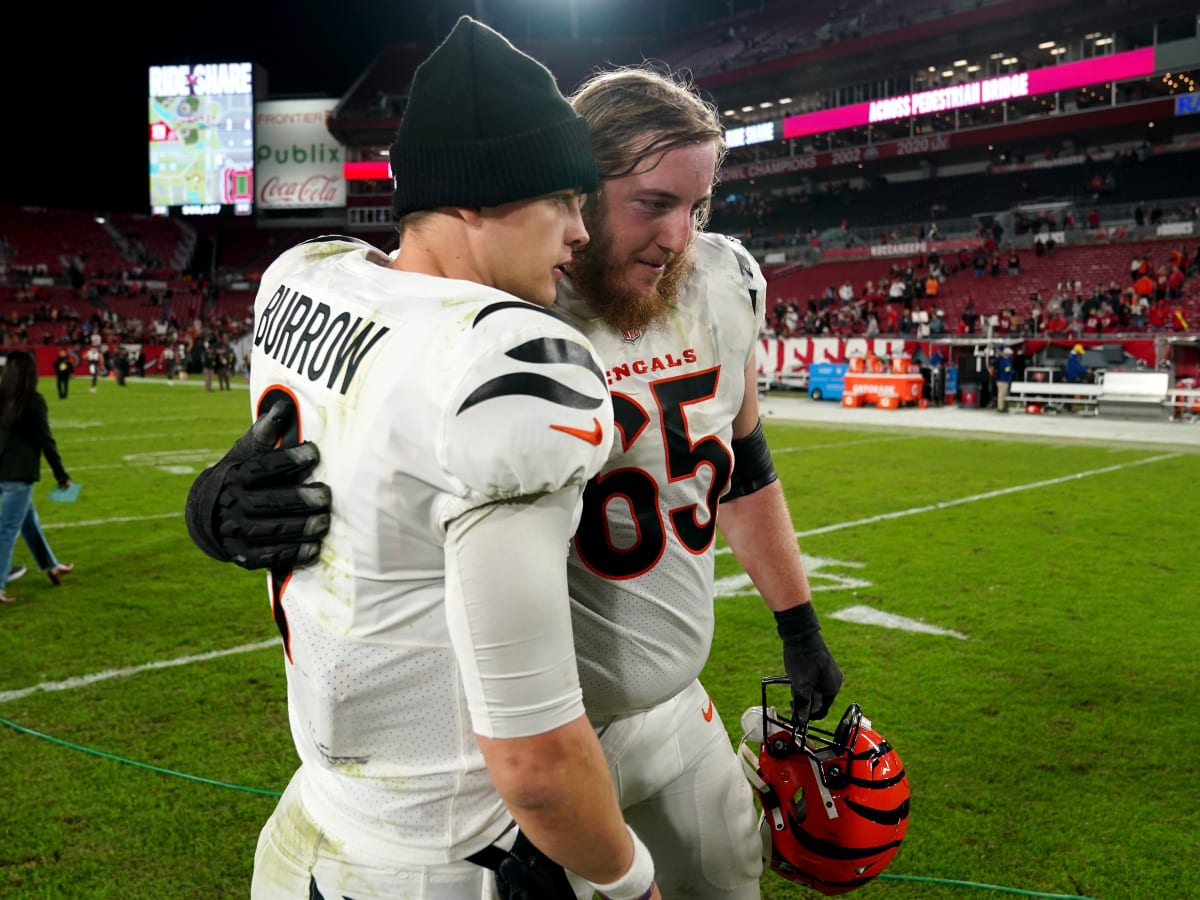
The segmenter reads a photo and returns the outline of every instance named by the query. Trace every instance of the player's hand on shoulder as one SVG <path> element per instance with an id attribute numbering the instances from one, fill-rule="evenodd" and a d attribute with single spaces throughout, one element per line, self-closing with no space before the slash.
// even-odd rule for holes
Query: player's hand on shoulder
<path id="1" fill-rule="evenodd" d="M 331 493 L 328 486 L 320 482 L 304 483 L 320 461 L 319 450 L 311 441 L 288 447 L 276 447 L 294 421 L 294 406 L 281 400 L 259 418 L 220 461 L 199 476 L 189 492 L 185 516 L 190 537 L 206 554 L 222 562 L 233 562 L 247 569 L 300 567 L 315 562 L 330 525 Z"/>

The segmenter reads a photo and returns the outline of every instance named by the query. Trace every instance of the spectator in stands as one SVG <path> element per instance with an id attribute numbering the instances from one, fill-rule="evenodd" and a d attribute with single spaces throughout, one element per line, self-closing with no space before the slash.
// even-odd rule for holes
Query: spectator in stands
<path id="1" fill-rule="evenodd" d="M 1008 274 L 1011 276 L 1018 276 L 1020 273 L 1020 256 L 1015 247 L 1010 250 L 1008 258 Z"/>
<path id="2" fill-rule="evenodd" d="M 1171 324 L 1171 313 L 1166 299 L 1162 299 L 1149 306 L 1147 317 L 1150 332 L 1162 332 L 1168 330 Z M 1145 302 L 1149 303 L 1148 297 Z"/>
<path id="3" fill-rule="evenodd" d="M 1085 383 L 1091 380 L 1090 371 L 1083 362 L 1084 347 L 1080 344 L 1075 344 L 1068 355 L 1065 367 L 1064 380 L 1069 383 Z"/>
<path id="4" fill-rule="evenodd" d="M 899 330 L 899 312 L 895 303 L 888 303 L 885 308 L 885 319 L 883 323 L 883 332 L 887 334 L 896 334 Z"/>
<path id="5" fill-rule="evenodd" d="M 40 463 L 43 455 L 51 468 L 58 486 L 64 489 L 70 486 L 71 480 L 63 465 L 49 424 L 47 403 L 38 390 L 38 374 L 34 355 L 26 351 L 9 351 L 0 380 L 0 432 L 3 448 L 0 452 L 0 572 L 11 573 L 14 548 L 18 534 L 23 536 L 38 563 L 56 586 L 74 565 L 58 563 L 43 534 L 32 501 L 34 484 L 41 478 Z M 11 603 L 15 599 L 0 591 L 0 603 Z"/>
<path id="6" fill-rule="evenodd" d="M 1169 298 L 1169 278 L 1170 272 L 1166 269 L 1158 269 L 1154 276 L 1154 299 Z"/>
<path id="7" fill-rule="evenodd" d="M 972 297 L 968 295 L 961 313 L 961 319 L 967 334 L 974 334 L 979 320 L 979 315 L 977 311 Z"/>
<path id="8" fill-rule="evenodd" d="M 930 335 L 930 324 L 932 316 L 928 308 L 917 307 L 911 314 L 913 324 L 917 338 L 922 340 L 927 339 Z"/>
<path id="9" fill-rule="evenodd" d="M 1118 330 L 1119 318 L 1116 312 L 1107 300 L 1102 302 L 1097 313 L 1098 327 L 1098 333 L 1113 333 Z"/>
<path id="10" fill-rule="evenodd" d="M 1133 287 L 1135 295 L 1139 298 L 1144 298 L 1147 302 L 1151 302 L 1158 298 L 1155 297 L 1156 290 L 1153 278 L 1148 274 L 1141 274 L 1134 282 Z"/>
<path id="11" fill-rule="evenodd" d="M 1185 276 L 1181 268 L 1177 265 L 1174 265 L 1167 277 L 1168 279 L 1168 288 L 1167 293 L 1168 299 L 1180 299 L 1182 296 L 1182 292 Z"/>
<path id="12" fill-rule="evenodd" d="M 986 275 L 988 264 L 988 256 L 981 247 L 974 255 L 973 260 L 973 266 L 974 276 L 978 278 Z"/>
<path id="13" fill-rule="evenodd" d="M 1044 326 L 1046 336 L 1051 337 L 1064 337 L 1068 332 L 1069 324 L 1064 315 L 1060 306 L 1052 306 L 1050 310 Z"/>

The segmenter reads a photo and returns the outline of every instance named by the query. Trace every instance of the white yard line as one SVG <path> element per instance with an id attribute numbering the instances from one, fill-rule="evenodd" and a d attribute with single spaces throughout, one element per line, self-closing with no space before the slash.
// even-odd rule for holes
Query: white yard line
<path id="1" fill-rule="evenodd" d="M 1002 496 L 1041 488 L 1176 458 L 1183 454 L 1171 453 L 1059 477 L 967 496 L 960 498 L 869 517 L 796 532 L 797 538 L 828 533 L 936 511 Z M 731 552 L 727 546 L 717 549 L 718 554 L 723 555 Z"/>
<path id="2" fill-rule="evenodd" d="M 120 669 L 108 670 L 55 682 L 47 682 L 16 690 L 0 692 L 0 703 L 29 696 L 36 693 L 68 690 L 92 685 L 99 682 L 136 675 L 149 671 L 186 665 L 218 658 L 280 646 L 278 638 L 253 644 L 249 644 L 222 650 L 148 663 Z"/>
<path id="3" fill-rule="evenodd" d="M 59 529 L 81 527 L 101 526 L 122 523 L 150 521 L 181 517 L 185 514 L 181 511 L 152 515 L 113 517 L 101 519 L 59 523 L 48 523 L 44 521 L 41 523 L 43 530 Z"/>

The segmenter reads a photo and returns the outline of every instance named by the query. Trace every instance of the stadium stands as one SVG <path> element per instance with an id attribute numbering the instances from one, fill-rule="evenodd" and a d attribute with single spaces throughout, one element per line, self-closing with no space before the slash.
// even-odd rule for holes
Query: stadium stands
<path id="1" fill-rule="evenodd" d="M 1012 309 L 1019 324 L 1037 297 L 1044 308 L 1066 294 L 1089 296 L 1097 285 L 1129 288 L 1129 258 L 1148 253 L 1159 266 L 1178 247 L 1193 261 L 1199 236 L 1194 174 L 1200 162 L 1200 115 L 1162 123 L 1153 133 L 1144 121 L 1128 114 L 1113 126 L 1077 132 L 1061 125 L 1086 104 L 1116 105 L 1117 85 L 1103 85 L 1111 96 L 1063 91 L 1046 109 L 990 108 L 813 135 L 734 148 L 728 161 L 748 168 L 718 185 L 709 229 L 741 237 L 768 273 L 768 307 L 795 300 L 801 308 L 847 280 L 859 299 L 864 288 L 909 267 L 923 283 L 931 247 L 948 263 L 935 300 L 917 295 L 911 305 L 941 309 L 952 333 L 968 300 L 980 317 Z M 1082 0 L 848 0 L 798 5 L 788 0 L 728 4 L 729 15 L 672 32 L 650 19 L 647 33 L 618 38 L 518 39 L 519 44 L 548 65 L 568 91 L 597 66 L 657 58 L 691 73 L 735 127 L 798 111 L 830 107 L 963 80 L 952 57 L 961 55 L 999 72 L 996 49 L 1027 53 L 1015 70 L 1094 58 L 1098 47 L 1073 42 L 1067 59 L 1032 55 L 1040 39 L 1024 20 L 1036 8 L 1039 33 L 1087 34 L 1095 11 Z M 255 280 L 282 248 L 323 233 L 352 233 L 351 226 L 249 218 L 179 220 L 118 211 L 101 224 L 91 211 L 0 207 L 0 337 L 32 341 L 78 341 L 88 326 L 110 337 L 155 336 L 165 325 L 181 335 L 245 329 Z M 392 134 L 404 107 L 404 89 L 429 45 L 399 42 L 382 52 L 347 89 L 328 124 L 331 133 L 347 145 L 346 159 L 373 159 Z M 1146 9 L 1106 11 L 1103 27 L 1135 46 L 1161 39 L 1147 24 L 1179 12 L 1163 0 L 1146 0 Z M 1013 246 L 1021 253 L 1020 274 L 980 277 L 957 269 L 958 251 L 975 252 L 994 221 L 1002 226 L 994 251 L 1004 257 Z M 1171 307 L 1176 318 L 1155 330 L 1186 334 L 1200 331 L 1200 278 L 1193 267 Z M 896 138 L 943 132 L 951 135 L 986 132 L 999 140 L 880 153 L 871 149 Z M 387 180 L 356 182 L 348 203 L 369 207 L 390 190 Z M 1126 103 L 1165 95 L 1166 86 L 1149 77 L 1127 88 Z M 761 109 L 747 101 L 794 90 L 798 100 L 785 111 Z M 358 236 L 386 250 L 394 249 L 395 232 L 383 223 Z M 1057 236 L 1055 252 L 1034 253 L 1033 229 L 1044 225 Z M 1155 222 L 1133 220 L 1138 206 L 1160 209 Z M 1172 57 L 1187 61 L 1195 47 L 1181 40 Z M 794 161 L 808 161 L 764 174 L 760 164 Z M 1057 124 L 1049 132 L 1026 125 L 1040 116 Z M 940 241 L 924 240 L 931 221 L 940 224 Z M 1094 209 L 1102 224 L 1089 228 L 1085 216 Z"/>

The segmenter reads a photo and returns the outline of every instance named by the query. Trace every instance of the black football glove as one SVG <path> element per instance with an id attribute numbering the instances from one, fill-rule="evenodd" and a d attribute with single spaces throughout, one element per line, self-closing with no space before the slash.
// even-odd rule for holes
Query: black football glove
<path id="1" fill-rule="evenodd" d="M 275 447 L 295 421 L 292 403 L 280 401 L 258 419 L 221 460 L 201 473 L 188 493 L 185 516 L 189 534 L 200 549 L 217 561 L 232 562 L 246 569 L 301 567 L 317 560 L 322 541 L 330 526 L 331 491 L 324 483 L 302 484 L 319 462 L 319 451 L 311 441 L 287 448 Z"/>
<path id="2" fill-rule="evenodd" d="M 500 900 L 575 900 L 576 896 L 562 866 L 550 859 L 529 841 L 522 832 L 518 832 L 514 845 L 497 869 L 496 880 Z"/>
<path id="3" fill-rule="evenodd" d="M 800 729 L 806 729 L 809 720 L 824 718 L 835 700 L 843 679 L 842 673 L 820 634 L 820 626 L 811 603 L 806 603 L 782 612 L 776 612 L 777 629 L 783 645 L 783 663 L 791 685 L 793 705 L 793 723 Z"/>

